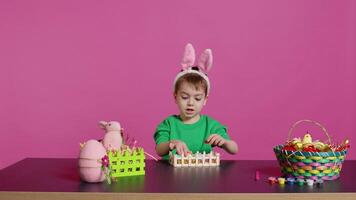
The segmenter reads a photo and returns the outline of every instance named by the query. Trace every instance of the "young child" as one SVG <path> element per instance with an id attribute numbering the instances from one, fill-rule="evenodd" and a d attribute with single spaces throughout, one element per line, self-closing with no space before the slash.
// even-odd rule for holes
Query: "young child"
<path id="1" fill-rule="evenodd" d="M 210 82 L 206 74 L 212 68 L 212 53 L 210 49 L 206 49 L 201 55 L 197 66 L 194 66 L 195 56 L 194 48 L 191 44 L 187 44 L 185 50 L 181 65 L 183 69 L 177 75 L 174 81 L 174 97 L 175 101 L 178 106 L 180 114 L 170 116 L 158 125 L 154 137 L 156 144 L 156 150 L 157 154 L 165 159 L 168 159 L 169 150 L 175 152 L 181 155 L 186 155 L 198 152 L 196 151 L 209 153 L 212 149 L 212 147 L 217 146 L 222 148 L 227 152 L 234 155 L 238 149 L 237 145 L 234 141 L 230 139 L 227 133 L 226 128 L 217 121 L 205 115 L 200 114 L 208 99 L 210 88 Z"/>

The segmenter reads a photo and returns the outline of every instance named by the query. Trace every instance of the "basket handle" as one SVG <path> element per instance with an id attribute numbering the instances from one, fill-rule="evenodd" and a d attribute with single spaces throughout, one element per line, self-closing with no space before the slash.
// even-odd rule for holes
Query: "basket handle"
<path id="1" fill-rule="evenodd" d="M 302 120 L 300 120 L 294 123 L 290 129 L 288 135 L 287 141 L 290 141 L 291 137 L 291 135 L 295 127 L 300 124 L 304 122 L 308 122 L 318 126 L 318 128 L 319 126 L 328 138 L 328 141 L 330 145 L 331 143 L 331 139 L 325 127 L 318 122 L 312 120 L 304 119 Z"/>

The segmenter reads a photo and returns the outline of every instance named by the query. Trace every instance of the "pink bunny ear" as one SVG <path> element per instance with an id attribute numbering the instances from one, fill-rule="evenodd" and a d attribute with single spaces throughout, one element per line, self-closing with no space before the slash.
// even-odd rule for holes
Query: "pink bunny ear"
<path id="1" fill-rule="evenodd" d="M 192 45 L 193 44 L 188 43 L 185 47 L 185 48 L 182 61 L 181 60 L 181 65 L 183 69 L 186 69 L 192 66 L 193 66 L 193 65 L 195 61 L 195 51 Z"/>
<path id="2" fill-rule="evenodd" d="M 211 49 L 206 49 L 201 55 L 199 59 L 198 66 L 206 72 L 210 71 L 210 68 L 211 70 L 213 60 L 212 51 Z"/>

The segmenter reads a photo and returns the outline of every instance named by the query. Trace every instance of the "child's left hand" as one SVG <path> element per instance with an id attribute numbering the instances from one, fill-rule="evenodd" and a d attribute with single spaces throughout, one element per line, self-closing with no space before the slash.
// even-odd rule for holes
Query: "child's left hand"
<path id="1" fill-rule="evenodd" d="M 226 142 L 226 140 L 224 138 L 217 134 L 212 134 L 206 139 L 205 143 L 209 144 L 213 146 L 217 146 L 222 147 Z"/>

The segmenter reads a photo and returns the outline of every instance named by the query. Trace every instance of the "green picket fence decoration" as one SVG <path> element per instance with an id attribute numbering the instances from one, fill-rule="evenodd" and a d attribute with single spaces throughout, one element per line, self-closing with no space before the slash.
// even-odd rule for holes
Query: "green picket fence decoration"
<path id="1" fill-rule="evenodd" d="M 108 154 L 110 164 L 111 172 L 110 176 L 113 178 L 119 177 L 130 176 L 145 175 L 145 154 L 143 148 L 135 148 L 131 150 L 115 151 L 109 151 Z"/>

